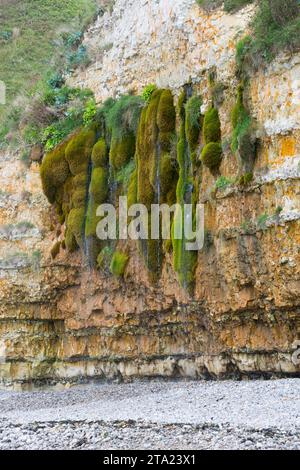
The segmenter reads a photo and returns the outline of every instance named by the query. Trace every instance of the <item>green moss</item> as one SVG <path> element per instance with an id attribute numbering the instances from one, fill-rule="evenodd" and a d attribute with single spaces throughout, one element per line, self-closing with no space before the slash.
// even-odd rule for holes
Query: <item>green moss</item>
<path id="1" fill-rule="evenodd" d="M 135 170 L 131 176 L 128 188 L 127 197 L 128 208 L 137 203 L 137 171 Z"/>
<path id="2" fill-rule="evenodd" d="M 197 159 L 197 154 L 196 150 L 198 146 L 201 127 L 201 109 L 202 101 L 201 97 L 197 96 L 192 96 L 187 102 L 185 106 L 185 112 L 186 116 L 185 121 L 185 132 L 191 155 L 191 159 L 195 164 Z"/>
<path id="3" fill-rule="evenodd" d="M 253 180 L 253 173 L 246 173 L 242 175 L 239 179 L 239 184 L 242 185 L 246 185 L 250 184 Z"/>
<path id="4" fill-rule="evenodd" d="M 73 252 L 77 250 L 78 246 L 75 237 L 71 231 L 72 230 L 67 229 L 66 231 L 65 238 L 65 245 L 68 251 L 72 253 Z"/>
<path id="5" fill-rule="evenodd" d="M 150 100 L 153 93 L 157 88 L 155 84 L 149 84 L 144 88 L 142 93 L 142 97 L 147 104 L 148 104 Z"/>
<path id="6" fill-rule="evenodd" d="M 134 180 L 132 180 L 131 194 L 133 202 L 135 199 L 135 194 L 137 194 L 137 202 L 145 205 L 149 211 L 151 204 L 158 203 L 158 197 L 160 203 L 166 202 L 172 198 L 171 190 L 176 184 L 177 176 L 176 167 L 171 165 L 171 159 L 169 152 L 171 149 L 171 143 L 175 134 L 175 109 L 171 92 L 164 90 L 156 90 L 152 95 L 151 99 L 147 107 L 143 110 L 140 121 L 137 137 L 136 155 L 137 175 L 137 191 Z M 140 242 L 140 249 L 148 269 L 151 280 L 156 280 L 160 274 L 163 256 L 162 249 L 162 240 L 146 240 Z M 151 233 L 151 222 L 149 219 L 148 231 Z M 170 184 L 171 176 L 173 179 Z"/>
<path id="7" fill-rule="evenodd" d="M 105 246 L 100 252 L 97 258 L 97 265 L 99 269 L 105 271 L 109 270 L 110 265 L 112 260 L 113 255 L 113 251 L 111 247 L 109 246 Z"/>
<path id="8" fill-rule="evenodd" d="M 241 83 L 238 87 L 237 92 L 237 100 L 235 105 L 232 110 L 231 115 L 231 123 L 233 128 L 235 128 L 242 119 L 246 111 L 243 102 L 243 95 L 244 89 L 242 84 Z"/>
<path id="9" fill-rule="evenodd" d="M 57 257 L 60 251 L 61 243 L 59 240 L 58 242 L 56 242 L 53 246 L 51 250 L 51 256 L 53 260 Z"/>
<path id="10" fill-rule="evenodd" d="M 211 170 L 218 168 L 221 162 L 222 158 L 222 147 L 220 143 L 216 142 L 211 142 L 205 146 L 202 151 L 201 156 L 201 162 Z"/>
<path id="11" fill-rule="evenodd" d="M 106 142 L 104 138 L 102 138 L 94 145 L 92 153 L 92 160 L 94 167 L 104 167 L 106 166 L 108 162 L 108 158 L 107 147 Z"/>
<path id="12" fill-rule="evenodd" d="M 174 131 L 172 132 L 160 132 L 159 135 L 159 143 L 162 151 L 165 152 L 170 152 L 172 147 L 172 142 L 174 139 L 175 134 Z"/>
<path id="13" fill-rule="evenodd" d="M 71 176 L 69 176 L 65 183 L 63 187 L 63 191 L 62 210 L 65 218 L 66 218 L 71 209 L 71 198 L 73 190 L 73 179 L 75 179 Z"/>
<path id="14" fill-rule="evenodd" d="M 185 119 L 185 108 L 186 100 L 187 100 L 185 91 L 183 90 L 180 94 L 178 100 L 177 106 L 177 110 L 179 117 Z"/>
<path id="15" fill-rule="evenodd" d="M 171 90 L 163 90 L 161 93 L 157 111 L 157 125 L 160 131 L 161 132 L 165 133 L 174 131 L 176 122 L 176 112 L 174 107 L 173 96 Z"/>
<path id="16" fill-rule="evenodd" d="M 124 253 L 118 252 L 118 251 L 114 253 L 110 266 L 110 270 L 113 275 L 118 277 L 122 277 L 124 275 L 127 264 L 129 260 L 129 256 Z"/>
<path id="17" fill-rule="evenodd" d="M 112 139 L 110 153 L 110 160 L 113 167 L 115 171 L 118 171 L 130 161 L 134 157 L 135 151 L 135 136 L 132 132 L 124 136 L 119 139 L 113 137 Z"/>
<path id="18" fill-rule="evenodd" d="M 97 225 L 101 218 L 96 216 L 97 205 L 90 199 L 88 205 L 87 214 L 86 212 L 85 231 L 85 236 L 86 238 L 93 237 L 91 236 L 96 237 L 96 231 Z"/>
<path id="19" fill-rule="evenodd" d="M 186 95 L 181 94 L 179 109 L 181 123 L 180 124 L 179 139 L 177 147 L 177 157 L 179 168 L 179 177 L 176 189 L 176 196 L 177 202 L 181 207 L 181 212 L 177 211 L 174 217 L 172 228 L 173 261 L 175 273 L 177 273 L 180 284 L 192 294 L 194 283 L 194 277 L 197 260 L 197 253 L 193 251 L 187 251 L 185 247 L 186 240 L 183 231 L 181 239 L 175 239 L 175 234 L 180 226 L 183 228 L 184 212 L 184 203 L 193 203 L 195 198 L 195 193 L 196 183 L 193 174 L 195 169 L 193 163 L 186 134 L 186 129 L 188 126 L 186 120 L 186 109 L 184 105 L 186 101 Z"/>
<path id="20" fill-rule="evenodd" d="M 86 188 L 88 180 L 88 176 L 86 172 L 83 172 L 73 177 L 73 183 L 72 185 L 74 189 L 81 188 Z"/>
<path id="21" fill-rule="evenodd" d="M 177 186 L 173 183 L 176 182 L 178 178 L 178 174 L 177 169 L 173 160 L 169 153 L 163 153 L 161 157 L 160 164 L 160 187 L 162 196 L 165 201 L 168 194 L 173 187 L 175 188 Z"/>
<path id="22" fill-rule="evenodd" d="M 84 208 L 75 208 L 70 210 L 70 212 L 68 216 L 67 223 L 67 228 L 73 235 L 74 236 L 78 246 L 82 247 L 83 242 L 84 224 L 85 212 Z"/>
<path id="23" fill-rule="evenodd" d="M 106 168 L 98 167 L 100 168 L 95 168 L 92 172 L 90 187 L 90 194 L 96 204 L 103 204 L 106 200 L 108 193 L 108 172 Z"/>
<path id="24" fill-rule="evenodd" d="M 65 152 L 67 144 L 68 143 L 64 142 L 53 150 L 53 151 L 45 155 L 41 165 L 40 172 L 42 183 L 43 190 L 50 203 L 53 204 L 55 200 L 57 190 L 62 186 L 70 175 L 69 166 L 65 158 Z"/>
<path id="25" fill-rule="evenodd" d="M 119 189 L 124 195 L 128 190 L 132 175 L 135 171 L 135 160 L 130 160 L 129 163 L 116 173 L 115 177 L 115 181 L 119 184 Z"/>
<path id="26" fill-rule="evenodd" d="M 87 172 L 89 162 L 92 152 L 93 147 L 96 139 L 95 131 L 90 129 L 83 129 L 73 137 L 69 143 L 66 148 L 65 156 L 70 168 L 71 173 L 75 176 L 81 173 Z"/>
<path id="27" fill-rule="evenodd" d="M 72 207 L 75 208 L 80 208 L 84 206 L 85 205 L 86 197 L 86 189 L 76 189 L 72 194 L 71 199 Z"/>
<path id="28" fill-rule="evenodd" d="M 241 84 L 238 88 L 237 99 L 236 103 L 232 111 L 231 117 L 232 127 L 233 127 L 231 148 L 233 152 L 237 152 L 242 168 L 245 173 L 251 173 L 255 162 L 256 154 L 256 141 L 255 132 L 254 132 L 251 118 L 244 104 L 243 96 L 244 90 L 243 86 Z"/>
<path id="29" fill-rule="evenodd" d="M 205 114 L 203 126 L 203 136 L 205 144 L 207 144 L 213 142 L 219 142 L 221 139 L 221 125 L 219 117 L 218 110 L 217 109 L 212 107 Z"/>

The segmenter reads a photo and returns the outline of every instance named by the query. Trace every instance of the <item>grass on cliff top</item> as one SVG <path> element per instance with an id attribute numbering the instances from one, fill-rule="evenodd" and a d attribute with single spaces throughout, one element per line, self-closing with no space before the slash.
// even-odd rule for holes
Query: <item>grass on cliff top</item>
<path id="1" fill-rule="evenodd" d="M 6 105 L 0 105 L 0 125 L 16 97 L 33 93 L 37 82 L 48 72 L 59 69 L 64 60 L 61 44 L 62 32 L 70 33 L 82 30 L 93 18 L 97 10 L 97 0 L 2 0 L 0 14 L 0 79 L 6 84 Z"/>

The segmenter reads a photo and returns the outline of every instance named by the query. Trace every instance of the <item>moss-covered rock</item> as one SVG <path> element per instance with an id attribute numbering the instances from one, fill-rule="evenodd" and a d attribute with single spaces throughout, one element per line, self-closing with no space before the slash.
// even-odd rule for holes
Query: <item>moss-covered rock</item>
<path id="1" fill-rule="evenodd" d="M 70 174 L 69 166 L 66 160 L 65 156 L 65 152 L 68 142 L 63 142 L 52 151 L 45 155 L 40 168 L 40 172 L 42 183 L 43 190 L 47 198 L 52 205 L 55 201 L 56 193 L 59 188 L 65 183 Z"/>
<path id="2" fill-rule="evenodd" d="M 129 256 L 126 254 L 118 251 L 114 253 L 110 266 L 110 270 L 113 275 L 118 277 L 122 277 L 124 275 L 127 264 L 129 260 Z"/>
<path id="3" fill-rule="evenodd" d="M 175 128 L 176 120 L 176 112 L 174 107 L 173 96 L 171 90 L 162 90 L 158 106 L 157 113 L 157 125 L 159 129 L 162 133 L 173 132 Z"/>
<path id="4" fill-rule="evenodd" d="M 65 245 L 68 251 L 71 253 L 77 250 L 78 246 L 75 237 L 72 232 L 71 230 L 67 229 L 65 235 Z"/>
<path id="5" fill-rule="evenodd" d="M 172 147 L 172 142 L 176 136 L 174 130 L 172 131 L 174 132 L 160 132 L 159 135 L 159 143 L 162 151 L 165 152 L 170 152 Z"/>
<path id="6" fill-rule="evenodd" d="M 132 132 L 126 135 L 125 135 L 120 138 L 112 138 L 110 153 L 110 161 L 115 171 L 119 171 L 123 167 L 134 157 L 135 151 L 135 136 Z"/>
<path id="7" fill-rule="evenodd" d="M 219 114 L 217 109 L 212 107 L 205 113 L 203 125 L 203 136 L 205 144 L 208 144 L 212 142 L 219 142 L 221 139 L 221 125 L 219 117 Z"/>
<path id="8" fill-rule="evenodd" d="M 92 159 L 93 165 L 95 168 L 100 167 L 106 167 L 106 166 L 108 162 L 108 158 L 107 147 L 106 142 L 104 138 L 102 138 L 94 145 L 92 153 Z"/>
<path id="9" fill-rule="evenodd" d="M 132 205 L 133 205 L 137 203 L 137 171 L 135 170 L 132 174 L 130 180 L 128 188 L 127 197 L 128 210 Z"/>
<path id="10" fill-rule="evenodd" d="M 172 235 L 173 257 L 174 270 L 177 272 L 180 284 L 192 294 L 194 283 L 194 278 L 197 261 L 197 253 L 193 251 L 187 251 L 185 246 L 186 240 L 182 229 L 181 238 L 177 239 L 175 235 L 179 232 L 180 226 L 183 230 L 184 212 L 184 203 L 192 204 L 195 198 L 194 195 L 196 185 L 194 179 L 194 164 L 187 139 L 186 132 L 188 126 L 186 122 L 186 93 L 181 94 L 179 110 L 180 116 L 180 124 L 179 139 L 177 147 L 177 157 L 179 168 L 179 177 L 176 189 L 176 199 L 178 204 L 181 208 L 181 211 L 177 210 L 175 214 L 172 226 Z"/>
<path id="11" fill-rule="evenodd" d="M 101 218 L 96 215 L 96 212 L 98 205 L 93 202 L 90 198 L 87 210 L 85 226 L 85 238 L 92 237 L 92 236 L 96 237 L 96 233 L 97 225 L 100 222 Z"/>
<path id="12" fill-rule="evenodd" d="M 220 143 L 218 142 L 211 142 L 205 146 L 202 151 L 201 156 L 201 162 L 211 170 L 215 170 L 219 167 L 222 160 L 222 147 Z"/>
<path id="13" fill-rule="evenodd" d="M 67 228 L 73 235 L 75 239 L 78 246 L 82 247 L 83 241 L 84 227 L 85 209 L 83 208 L 75 208 L 70 210 L 70 212 L 68 216 L 67 223 Z M 67 243 L 66 241 L 66 245 L 68 246 Z"/>
<path id="14" fill-rule="evenodd" d="M 54 260 L 58 255 L 60 251 L 61 243 L 60 241 L 59 241 L 55 243 L 51 249 L 51 258 Z"/>
<path id="15" fill-rule="evenodd" d="M 79 188 L 86 188 L 88 181 L 88 176 L 87 172 L 82 172 L 84 173 L 80 173 L 74 177 L 73 178 L 73 187 L 75 190 Z"/>
<path id="16" fill-rule="evenodd" d="M 199 141 L 200 132 L 201 128 L 201 110 L 202 100 L 200 96 L 192 96 L 187 102 L 185 107 L 186 111 L 185 130 L 187 140 L 190 147 L 191 151 L 193 151 L 197 145 Z"/>
<path id="17" fill-rule="evenodd" d="M 71 199 L 72 207 L 75 208 L 80 208 L 85 206 L 85 203 L 87 195 L 86 189 L 80 189 L 80 188 L 73 191 Z"/>
<path id="18" fill-rule="evenodd" d="M 66 159 L 69 164 L 70 172 L 75 176 L 81 173 L 87 172 L 89 162 L 92 152 L 96 138 L 96 134 L 94 130 L 87 128 L 85 128 L 79 132 L 71 139 L 66 148 L 65 155 Z"/>
<path id="19" fill-rule="evenodd" d="M 176 187 L 174 181 L 176 182 L 178 178 L 178 174 L 177 169 L 169 153 L 163 153 L 161 157 L 160 164 L 160 187 L 162 196 L 164 201 L 167 199 L 167 196 L 171 189 Z"/>
<path id="20" fill-rule="evenodd" d="M 90 195 L 95 203 L 96 204 L 101 204 L 105 202 L 108 194 L 108 172 L 106 168 L 98 167 L 100 168 L 95 168 L 92 172 L 90 187 Z"/>

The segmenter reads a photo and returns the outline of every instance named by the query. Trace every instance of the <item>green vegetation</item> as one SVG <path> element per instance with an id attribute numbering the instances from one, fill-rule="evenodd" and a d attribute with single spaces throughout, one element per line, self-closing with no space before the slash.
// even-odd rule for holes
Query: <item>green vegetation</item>
<path id="1" fill-rule="evenodd" d="M 65 182 L 70 174 L 69 165 L 65 158 L 65 152 L 68 142 L 66 141 L 58 146 L 51 152 L 46 155 L 43 160 L 40 170 L 41 178 L 42 182 L 43 190 L 49 201 L 52 205 L 55 202 L 56 194 L 58 190 Z"/>
<path id="2" fill-rule="evenodd" d="M 107 147 L 106 143 L 105 138 L 101 137 L 98 141 L 94 146 L 93 148 L 92 155 L 92 162 L 95 168 L 100 167 L 104 167 L 107 165 L 108 161 L 108 156 Z"/>
<path id="3" fill-rule="evenodd" d="M 212 106 L 206 113 L 204 117 L 203 130 L 203 138 L 206 145 L 204 147 L 201 153 L 201 162 L 206 166 L 212 171 L 216 170 L 220 165 L 222 158 L 221 131 L 221 125 L 218 110 Z"/>
<path id="4" fill-rule="evenodd" d="M 196 163 L 197 159 L 197 153 L 196 151 L 199 144 L 199 140 L 201 127 L 201 110 L 202 100 L 200 96 L 192 96 L 187 102 L 185 108 L 186 119 L 185 120 L 185 130 L 186 136 L 190 151 L 193 163 Z"/>
<path id="5" fill-rule="evenodd" d="M 153 93 L 157 88 L 155 84 L 149 84 L 143 89 L 142 96 L 143 100 L 148 104 L 150 100 Z"/>
<path id="6" fill-rule="evenodd" d="M 90 194 L 97 205 L 104 203 L 107 197 L 108 193 L 108 171 L 104 168 L 100 167 L 94 169 L 92 173 L 91 181 L 90 186 Z"/>
<path id="7" fill-rule="evenodd" d="M 74 135 L 68 144 L 65 151 L 65 158 L 69 165 L 70 171 L 74 176 L 87 171 L 87 169 L 92 152 L 95 143 L 96 137 L 95 132 L 91 129 L 82 129 L 81 131 Z"/>
<path id="8" fill-rule="evenodd" d="M 233 130 L 231 147 L 233 152 L 237 153 L 239 158 L 242 169 L 247 175 L 252 174 L 252 172 L 256 156 L 256 139 L 251 118 L 244 104 L 244 88 L 241 83 L 238 88 L 237 99 L 236 103 L 232 111 L 231 120 Z M 247 182 L 244 178 L 244 183 L 247 184 Z"/>
<path id="9" fill-rule="evenodd" d="M 192 161 L 191 154 L 187 140 L 186 130 L 189 126 L 186 121 L 187 117 L 186 109 L 188 109 L 187 102 L 187 95 L 185 90 L 180 95 L 178 102 L 178 113 L 181 120 L 180 124 L 179 139 L 177 149 L 177 157 L 179 168 L 179 177 L 176 190 L 177 203 L 181 205 L 181 211 L 175 213 L 172 229 L 173 263 L 175 271 L 177 272 L 180 284 L 192 294 L 194 286 L 194 279 L 197 260 L 197 253 L 193 251 L 187 251 L 185 245 L 187 241 L 182 230 L 185 216 L 184 207 L 186 203 L 195 204 L 197 197 L 197 176 L 194 177 L 195 168 Z M 181 238 L 177 237 L 181 232 Z"/>
<path id="10" fill-rule="evenodd" d="M 211 142 L 205 146 L 202 151 L 201 156 L 201 160 L 203 164 L 213 171 L 219 167 L 222 159 L 222 147 L 220 143 L 218 142 Z"/>
<path id="11" fill-rule="evenodd" d="M 113 255 L 113 251 L 111 247 L 109 246 L 105 246 L 100 252 L 97 258 L 97 264 L 98 268 L 105 272 L 108 272 L 111 264 Z"/>
<path id="12" fill-rule="evenodd" d="M 67 0 L 63 2 L 59 0 L 2 0 L 1 7 L 0 64 L 1 62 L 0 79 L 6 84 L 7 94 L 7 105 L 0 105 L 0 139 L 2 146 L 15 143 L 28 145 L 40 140 L 40 127 L 45 127 L 45 116 L 50 124 L 55 118 L 55 114 L 51 115 L 47 107 L 58 106 L 66 99 L 71 100 L 71 96 L 65 97 L 66 88 L 60 93 L 55 94 L 54 89 L 61 88 L 64 83 L 62 72 L 67 69 L 69 56 L 77 54 L 77 62 L 83 59 L 83 52 L 80 48 L 81 32 L 93 18 L 96 12 L 96 0 Z M 37 113 L 35 108 L 33 114 L 30 109 L 33 103 L 38 103 L 41 113 Z M 35 113 L 37 124 L 31 121 L 31 116 Z M 61 141 L 57 139 L 52 148 Z M 69 134 L 65 131 L 63 138 Z M 52 78 L 55 74 L 57 79 Z"/>
<path id="13" fill-rule="evenodd" d="M 58 255 L 60 251 L 61 246 L 61 242 L 59 241 L 55 243 L 51 249 L 51 255 L 52 259 L 55 259 Z"/>
<path id="14" fill-rule="evenodd" d="M 135 137 L 137 130 L 142 107 L 144 102 L 140 97 L 131 95 L 124 95 L 117 100 L 110 109 L 106 117 L 107 125 L 112 137 L 110 152 L 110 160 L 114 170 L 119 171 L 124 166 L 133 158 L 135 151 Z"/>
<path id="15" fill-rule="evenodd" d="M 257 224 L 260 229 L 265 230 L 266 228 L 266 224 L 268 220 L 268 214 L 266 213 L 264 213 L 260 215 L 257 220 Z"/>
<path id="16" fill-rule="evenodd" d="M 253 181 L 253 173 L 249 172 L 242 175 L 241 176 L 239 179 L 239 184 L 243 186 L 245 186 L 249 184 Z"/>
<path id="17" fill-rule="evenodd" d="M 211 107 L 205 114 L 203 126 L 203 136 L 205 144 L 207 144 L 213 142 L 219 142 L 221 139 L 221 126 L 218 111 L 215 107 Z"/>
<path id="18" fill-rule="evenodd" d="M 283 50 L 287 50 L 292 52 L 300 49 L 300 8 L 298 0 L 260 0 L 257 13 L 252 23 L 252 30 L 251 35 L 244 38 L 237 44 L 237 63 L 240 74 L 252 69 L 256 70 L 264 64 L 270 62 L 277 54 Z"/>
<path id="19" fill-rule="evenodd" d="M 116 101 L 113 104 L 109 109 L 106 116 L 107 120 L 107 126 L 110 131 L 112 135 L 112 138 L 118 140 L 125 136 L 129 134 L 136 134 L 139 122 L 141 111 L 144 103 L 141 97 L 132 95 L 123 95 Z"/>
<path id="20" fill-rule="evenodd" d="M 153 203 L 166 203 L 174 200 L 174 189 L 177 179 L 177 171 L 176 164 L 171 155 L 171 142 L 175 135 L 176 115 L 176 111 L 174 106 L 172 93 L 168 90 L 155 90 L 152 94 L 149 103 L 143 110 L 141 116 L 137 135 L 136 154 L 136 170 L 132 175 L 128 190 L 129 206 L 136 202 L 144 204 L 149 209 Z M 154 281 L 158 276 L 162 266 L 162 240 L 141 240 L 140 245 L 140 249 L 151 277 Z M 147 227 L 143 227 L 150 232 L 151 228 L 150 219 Z"/>
<path id="21" fill-rule="evenodd" d="M 221 190 L 221 191 L 226 189 L 229 185 L 230 186 L 235 183 L 235 180 L 231 178 L 228 178 L 224 176 L 220 176 L 216 181 L 215 186 L 216 189 Z"/>
<path id="22" fill-rule="evenodd" d="M 124 253 L 116 251 L 113 255 L 112 260 L 110 266 L 110 270 L 113 275 L 118 277 L 122 277 L 124 275 L 127 264 L 129 260 L 129 256 Z"/>

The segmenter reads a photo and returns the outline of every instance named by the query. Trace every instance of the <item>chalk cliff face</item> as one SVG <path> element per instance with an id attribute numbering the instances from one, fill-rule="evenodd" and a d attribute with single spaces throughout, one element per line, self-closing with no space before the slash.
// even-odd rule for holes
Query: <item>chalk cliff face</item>
<path id="1" fill-rule="evenodd" d="M 205 204 L 205 228 L 208 235 L 204 248 L 198 254 L 194 294 L 190 295 L 181 286 L 174 271 L 171 253 L 166 256 L 158 283 L 152 283 L 134 242 L 125 243 L 130 256 L 123 280 L 87 268 L 81 253 L 69 254 L 63 249 L 53 261 L 50 252 L 56 242 L 64 239 L 64 230 L 42 192 L 38 164 L 33 163 L 28 170 L 16 155 L 0 153 L 0 369 L 2 382 L 7 384 L 37 381 L 71 381 L 89 377 L 184 376 L 188 377 L 299 374 L 300 368 L 291 358 L 300 335 L 300 55 L 282 55 L 266 68 L 251 77 L 247 99 L 250 113 L 257 123 L 259 146 L 251 183 L 247 185 L 231 184 L 216 187 L 216 176 L 203 167 L 198 201 Z M 132 90 L 138 93 L 150 82 L 171 90 L 177 98 L 184 84 L 190 82 L 203 99 L 202 112 L 208 110 L 210 98 L 209 76 L 212 70 L 222 87 L 224 98 L 219 106 L 224 154 L 219 173 L 229 181 L 240 174 L 239 162 L 226 143 L 232 134 L 230 114 L 235 102 L 238 83 L 235 74 L 235 45 L 241 33 L 246 30 L 253 13 L 253 6 L 232 15 L 219 11 L 207 15 L 191 0 L 117 0 L 112 13 L 99 18 L 86 34 L 85 43 L 94 55 L 95 61 L 83 72 L 78 72 L 69 82 L 92 88 L 98 101 Z"/>

